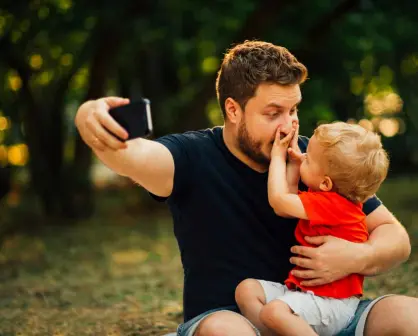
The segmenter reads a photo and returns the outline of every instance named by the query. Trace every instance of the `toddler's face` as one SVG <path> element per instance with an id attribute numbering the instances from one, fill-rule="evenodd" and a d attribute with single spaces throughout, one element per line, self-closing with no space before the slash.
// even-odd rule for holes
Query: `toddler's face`
<path id="1" fill-rule="evenodd" d="M 311 189 L 315 191 L 320 190 L 320 186 L 323 181 L 325 176 L 325 172 L 323 168 L 323 159 L 322 161 L 323 153 L 323 148 L 318 142 L 314 135 L 310 140 L 305 156 L 300 168 L 301 179 L 303 183 Z"/>

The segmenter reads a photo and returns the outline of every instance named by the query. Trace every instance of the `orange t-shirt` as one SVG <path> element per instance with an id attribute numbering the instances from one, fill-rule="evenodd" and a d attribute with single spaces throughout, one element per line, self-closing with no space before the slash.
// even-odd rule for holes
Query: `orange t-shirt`
<path id="1" fill-rule="evenodd" d="M 295 235 L 298 242 L 304 246 L 313 246 L 304 240 L 304 236 L 315 236 L 330 235 L 344 239 L 353 242 L 363 242 L 368 240 L 368 232 L 365 220 L 366 216 L 362 210 L 362 203 L 355 204 L 342 196 L 334 192 L 317 192 L 310 191 L 306 192 L 298 192 L 309 220 L 300 219 L 295 230 Z M 357 274 L 352 274 L 346 277 L 328 284 L 311 287 L 302 286 L 299 282 L 303 280 L 298 278 L 289 273 L 289 276 L 285 283 L 289 289 L 294 289 L 296 286 L 304 290 L 314 292 L 315 295 L 336 298 L 340 299 L 363 294 L 363 284 L 364 276 Z M 298 265 L 295 269 L 302 269 Z"/>

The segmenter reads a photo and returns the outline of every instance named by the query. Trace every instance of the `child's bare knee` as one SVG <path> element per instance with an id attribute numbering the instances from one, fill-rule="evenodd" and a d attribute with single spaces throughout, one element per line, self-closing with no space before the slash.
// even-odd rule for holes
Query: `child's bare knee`
<path id="1" fill-rule="evenodd" d="M 281 320 L 285 320 L 287 315 L 292 313 L 290 307 L 284 302 L 280 300 L 273 300 L 262 308 L 259 316 L 260 320 L 263 324 L 267 326 L 272 325 L 273 322 L 277 323 Z"/>
<path id="2" fill-rule="evenodd" d="M 264 295 L 260 282 L 254 279 L 244 279 L 237 287 L 235 293 L 235 299 L 238 304 L 240 304 L 250 301 L 248 300 L 259 298 L 260 294 Z"/>

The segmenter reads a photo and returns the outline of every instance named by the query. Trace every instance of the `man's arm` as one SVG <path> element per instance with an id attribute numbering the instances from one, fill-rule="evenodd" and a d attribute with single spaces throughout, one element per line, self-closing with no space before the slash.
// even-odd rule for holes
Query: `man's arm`
<path id="1" fill-rule="evenodd" d="M 114 151 L 109 149 L 102 151 L 93 150 L 97 157 L 107 166 L 118 174 L 130 178 L 148 191 L 158 196 L 165 197 L 169 197 L 173 189 L 174 171 L 174 160 L 169 150 L 163 145 L 157 142 L 139 138 L 127 141 L 127 148 Z"/>
<path id="2" fill-rule="evenodd" d="M 364 244 L 369 253 L 364 253 L 364 257 L 362 265 L 362 269 L 360 273 L 369 276 L 376 275 L 385 272 L 407 260 L 411 252 L 411 246 L 409 237 L 407 231 L 389 210 L 383 205 L 381 205 L 366 217 L 366 222 L 370 235 L 369 240 Z"/>
<path id="3" fill-rule="evenodd" d="M 89 145 L 100 160 L 111 169 L 120 175 L 125 176 L 130 178 L 152 193 L 158 196 L 167 197 L 171 194 L 173 188 L 174 174 L 174 160 L 169 150 L 162 144 L 152 141 L 140 138 L 131 140 L 124 143 L 113 136 L 106 130 L 108 130 L 122 138 L 128 137 L 126 131 L 112 119 L 107 110 L 111 108 L 123 105 L 130 101 L 124 99 L 111 97 L 87 102 L 80 107 L 77 113 L 75 122 L 82 138 Z"/>
<path id="4" fill-rule="evenodd" d="M 293 246 L 290 252 L 299 255 L 291 258 L 290 262 L 307 270 L 295 270 L 293 275 L 305 279 L 301 284 L 305 286 L 314 286 L 326 284 L 340 279 L 350 274 L 356 273 L 371 276 L 377 275 L 387 271 L 407 260 L 411 251 L 409 236 L 404 228 L 389 211 L 384 205 L 380 205 L 366 217 L 366 221 L 370 235 L 369 240 L 363 243 L 355 243 L 342 239 L 330 236 L 304 237 L 307 242 L 319 247 Z"/>

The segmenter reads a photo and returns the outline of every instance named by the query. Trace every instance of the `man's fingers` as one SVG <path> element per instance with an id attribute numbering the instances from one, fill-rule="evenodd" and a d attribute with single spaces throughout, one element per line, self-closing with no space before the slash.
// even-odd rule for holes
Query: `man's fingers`
<path id="1" fill-rule="evenodd" d="M 293 264 L 304 268 L 311 269 L 313 268 L 313 262 L 312 260 L 308 258 L 296 257 L 292 257 L 291 259 L 290 257 L 290 262 Z"/>
<path id="2" fill-rule="evenodd" d="M 126 98 L 116 97 L 106 97 L 101 99 L 107 104 L 109 108 L 113 108 L 129 104 L 130 100 Z"/>
<path id="3" fill-rule="evenodd" d="M 100 122 L 106 129 L 122 139 L 126 139 L 128 138 L 128 134 L 126 130 L 111 117 L 109 113 L 103 113 L 97 116 Z"/>
<path id="4" fill-rule="evenodd" d="M 93 148 L 94 149 L 99 151 L 103 151 L 107 148 L 106 147 L 102 141 L 98 138 L 97 137 L 93 137 L 91 141 L 89 141 L 89 142 Z"/>
<path id="5" fill-rule="evenodd" d="M 315 257 L 316 253 L 316 248 L 312 247 L 296 245 L 291 248 L 291 252 L 295 254 L 303 256 L 308 258 L 312 258 Z"/>
<path id="6" fill-rule="evenodd" d="M 99 124 L 98 124 L 96 128 L 96 136 L 99 140 L 112 149 L 115 150 L 126 148 L 126 144 L 118 139 L 112 135 Z"/>
<path id="7" fill-rule="evenodd" d="M 316 272 L 313 270 L 293 270 L 291 271 L 292 275 L 293 275 L 298 278 L 309 279 L 315 279 L 317 276 Z"/>
<path id="8" fill-rule="evenodd" d="M 88 127 L 93 137 L 89 143 L 93 147 L 99 149 L 99 146 L 103 151 L 107 146 L 115 150 L 123 148 L 126 148 L 126 144 L 120 141 L 104 129 L 101 125 L 95 118 L 91 118 L 90 122 L 87 123 L 87 127 Z"/>
<path id="9" fill-rule="evenodd" d="M 316 245 L 321 245 L 329 241 L 330 237 L 328 236 L 305 236 L 304 238 L 308 243 Z"/>
<path id="10" fill-rule="evenodd" d="M 321 278 L 317 278 L 317 279 L 308 280 L 304 281 L 301 282 L 301 285 L 304 286 L 308 287 L 315 286 L 323 285 L 329 283 L 329 280 L 328 283 L 325 279 Z"/>

